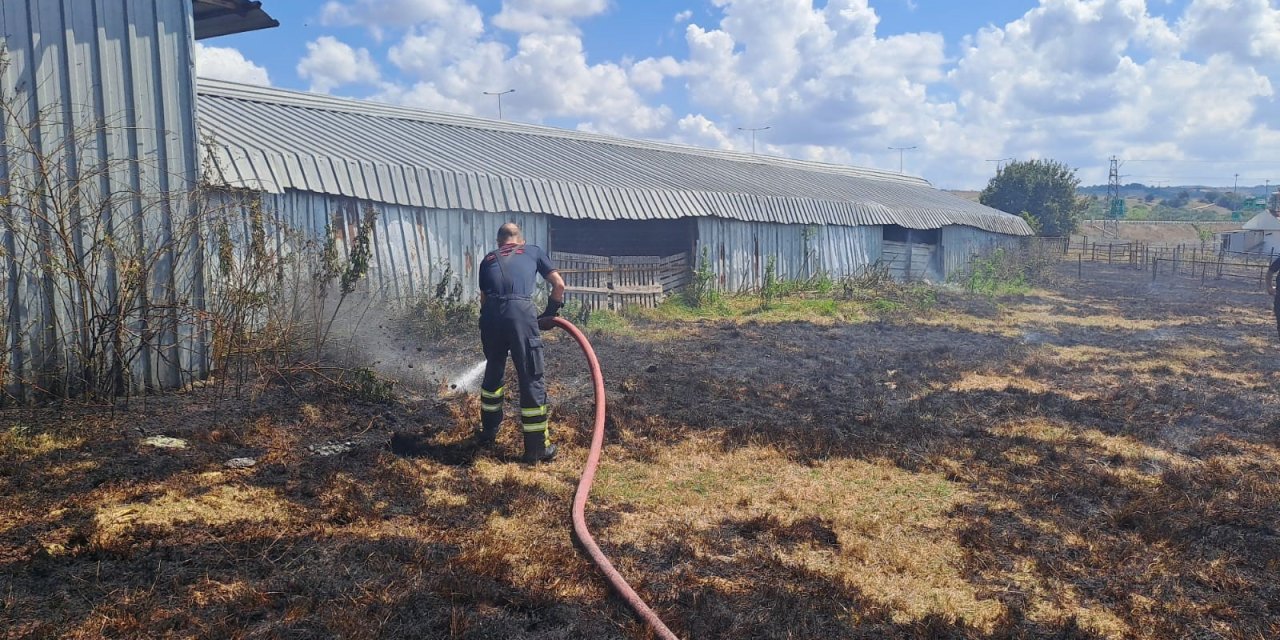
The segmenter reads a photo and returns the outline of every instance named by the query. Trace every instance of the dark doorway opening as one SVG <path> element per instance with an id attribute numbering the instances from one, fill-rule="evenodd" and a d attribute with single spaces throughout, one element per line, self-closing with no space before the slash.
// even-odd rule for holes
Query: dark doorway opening
<path id="1" fill-rule="evenodd" d="M 696 226 L 691 218 L 671 220 L 616 220 L 612 221 L 590 220 L 572 220 L 551 216 L 549 220 L 549 249 L 553 251 L 605 256 L 659 256 L 663 257 L 691 252 L 695 238 Z"/>

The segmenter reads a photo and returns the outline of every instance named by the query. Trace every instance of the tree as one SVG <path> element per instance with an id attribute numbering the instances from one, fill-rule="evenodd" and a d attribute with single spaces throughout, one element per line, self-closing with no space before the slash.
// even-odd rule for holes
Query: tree
<path id="1" fill-rule="evenodd" d="M 1040 235 L 1059 236 L 1069 234 L 1076 229 L 1087 204 L 1084 200 L 1077 197 L 1076 191 L 1080 182 L 1074 170 L 1059 162 L 1050 160 L 1033 160 L 1029 161 L 1015 161 L 1007 165 L 992 179 L 980 195 L 980 203 L 1016 215 L 1026 214 L 1038 222 Z"/>
<path id="2" fill-rule="evenodd" d="M 1176 209 L 1185 207 L 1190 203 L 1191 195 L 1187 190 L 1182 190 L 1173 198 L 1169 198 L 1162 201 L 1162 205 Z"/>

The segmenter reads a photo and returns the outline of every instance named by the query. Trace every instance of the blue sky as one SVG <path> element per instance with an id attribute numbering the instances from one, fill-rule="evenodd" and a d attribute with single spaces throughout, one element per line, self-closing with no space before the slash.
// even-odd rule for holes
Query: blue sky
<path id="1" fill-rule="evenodd" d="M 1108 156 L 1124 157 L 1129 179 L 1147 182 L 1229 184 L 1238 172 L 1242 184 L 1280 182 L 1280 108 L 1274 95 L 1280 75 L 1280 0 L 998 0 L 971 3 L 952 0 L 373 0 L 322 1 L 266 0 L 263 6 L 282 23 L 277 29 L 203 41 L 197 55 L 202 75 L 496 118 L 496 100 L 481 92 L 516 88 L 502 100 L 505 118 L 704 146 L 750 150 L 750 136 L 738 127 L 770 126 L 757 137 L 758 152 L 897 170 L 898 156 L 889 146 L 916 146 L 903 157 L 904 169 L 946 188 L 981 188 L 999 158 L 1054 158 L 1076 167 L 1085 183 L 1105 182 Z"/>

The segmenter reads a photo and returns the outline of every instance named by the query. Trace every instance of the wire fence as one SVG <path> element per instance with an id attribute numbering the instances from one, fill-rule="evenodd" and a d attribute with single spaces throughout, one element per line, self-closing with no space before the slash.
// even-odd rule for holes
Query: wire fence
<path id="1" fill-rule="evenodd" d="M 1142 272 L 1149 272 L 1153 281 L 1163 276 L 1197 279 L 1204 285 L 1214 281 L 1234 281 L 1255 284 L 1260 290 L 1265 290 L 1270 267 L 1278 257 L 1274 249 L 1266 253 L 1229 251 L 1210 242 L 1173 244 L 1136 242 L 1095 242 L 1066 240 L 1065 247 L 1061 254 L 1064 261 L 1076 261 L 1079 277 L 1084 278 L 1083 263 L 1103 263 Z"/>

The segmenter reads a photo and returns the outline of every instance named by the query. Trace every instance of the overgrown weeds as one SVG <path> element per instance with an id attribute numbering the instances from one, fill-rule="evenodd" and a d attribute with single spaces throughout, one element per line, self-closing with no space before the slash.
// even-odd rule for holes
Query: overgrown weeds
<path id="1" fill-rule="evenodd" d="M 716 276 L 711 263 L 709 248 L 704 246 L 696 268 L 694 269 L 691 280 L 682 293 L 681 299 L 685 307 L 696 310 L 717 308 L 723 297 L 716 286 Z"/>
<path id="2" fill-rule="evenodd" d="M 937 291 L 924 283 L 900 283 L 892 279 L 885 265 L 874 265 L 856 275 L 837 279 L 825 273 L 819 273 L 807 278 L 791 280 L 782 279 L 777 273 L 776 262 L 771 259 L 767 262 L 761 288 L 751 293 L 725 294 L 717 292 L 712 301 L 697 305 L 690 304 L 688 295 L 667 299 L 657 309 L 634 311 L 635 317 L 665 320 L 733 318 L 773 321 L 820 320 L 835 321 L 858 321 L 874 315 L 906 313 L 917 314 L 930 312 L 937 304 Z"/>
<path id="3" fill-rule="evenodd" d="M 479 309 L 474 303 L 465 299 L 462 279 L 455 273 L 451 265 L 444 264 L 442 268 L 440 278 L 428 292 L 414 300 L 404 312 L 399 315 L 398 323 L 404 332 L 419 340 L 437 340 L 474 331 Z"/>
<path id="4" fill-rule="evenodd" d="M 1005 295 L 1021 295 L 1026 293 L 1049 272 L 1054 262 L 1045 256 L 1034 255 L 1030 252 L 1002 248 L 998 248 L 986 255 L 975 257 L 970 264 L 968 270 L 959 278 L 969 292 L 994 297 Z"/>

